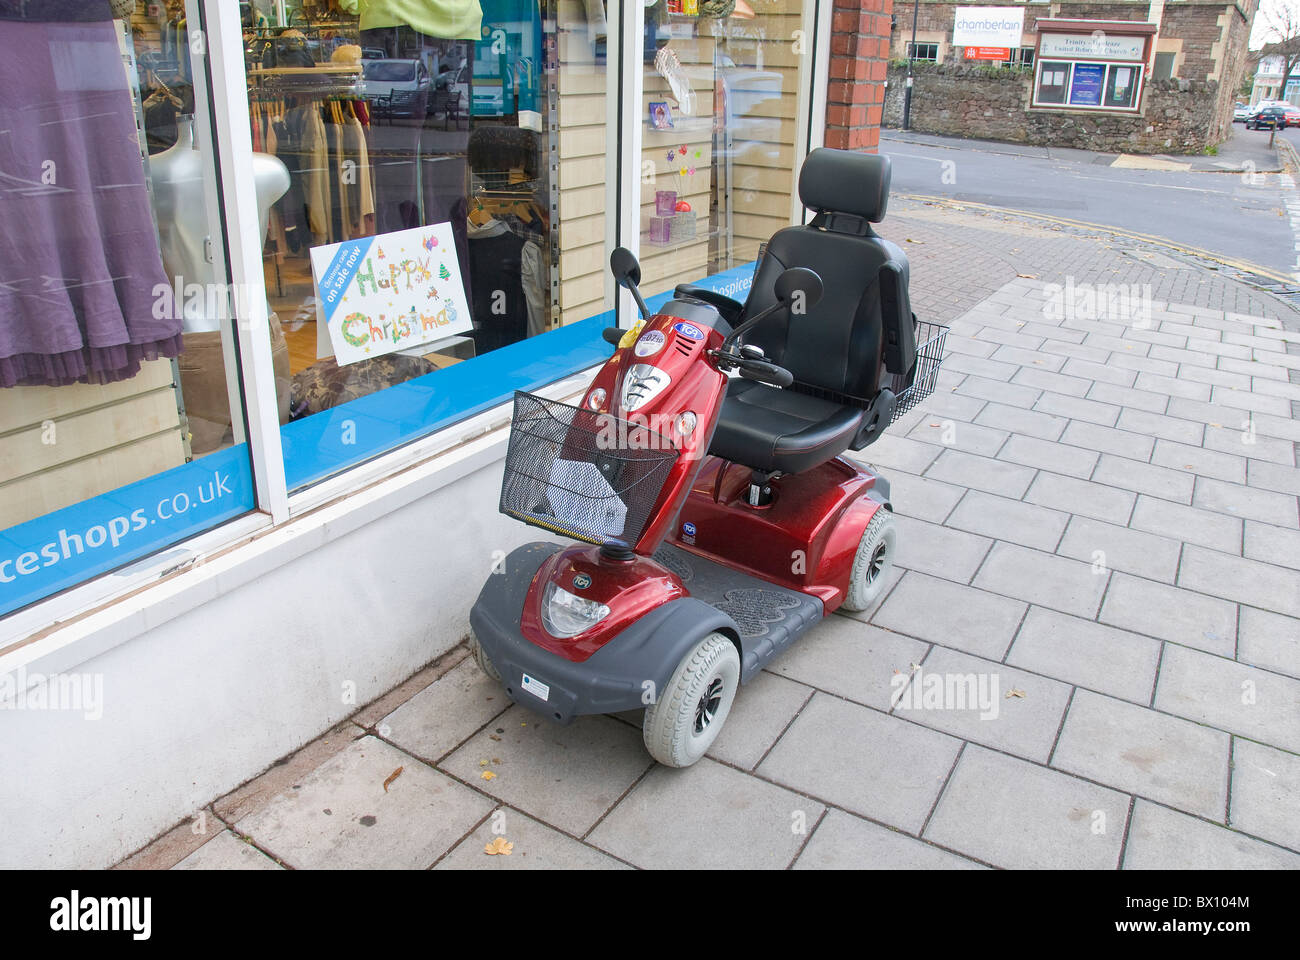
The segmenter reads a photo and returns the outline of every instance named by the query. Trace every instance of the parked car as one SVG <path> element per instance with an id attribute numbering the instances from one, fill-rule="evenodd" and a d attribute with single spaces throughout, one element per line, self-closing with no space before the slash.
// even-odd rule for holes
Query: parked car
<path id="1" fill-rule="evenodd" d="M 414 59 L 363 59 L 365 96 L 371 108 L 377 115 L 391 117 L 423 118 L 427 110 L 432 79 L 424 62 Z"/>
<path id="2" fill-rule="evenodd" d="M 1238 102 L 1234 105 L 1233 122 L 1239 122 L 1247 120 L 1254 112 L 1252 107 L 1244 103 Z"/>
<path id="3" fill-rule="evenodd" d="M 1269 106 L 1263 108 L 1254 114 L 1245 121 L 1246 128 L 1256 130 L 1285 128 L 1288 124 L 1288 111 L 1286 107 L 1276 106 Z"/>

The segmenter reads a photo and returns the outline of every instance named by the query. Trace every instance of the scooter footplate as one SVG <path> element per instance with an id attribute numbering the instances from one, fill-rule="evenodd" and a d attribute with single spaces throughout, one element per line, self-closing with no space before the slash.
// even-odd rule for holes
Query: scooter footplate
<path id="1" fill-rule="evenodd" d="M 689 594 L 723 612 L 737 624 L 744 653 L 742 671 L 746 677 L 764 665 L 824 616 L 822 602 L 813 596 L 784 588 L 734 570 L 666 543 L 656 552 L 654 559 L 678 576 Z"/>

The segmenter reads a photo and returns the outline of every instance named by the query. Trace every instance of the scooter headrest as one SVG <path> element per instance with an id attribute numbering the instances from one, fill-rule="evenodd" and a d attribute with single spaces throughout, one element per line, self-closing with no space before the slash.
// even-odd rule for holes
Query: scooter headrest
<path id="1" fill-rule="evenodd" d="M 819 213 L 840 213 L 860 217 L 871 223 L 881 222 L 885 215 L 891 182 L 891 165 L 888 156 L 828 148 L 818 148 L 811 151 L 803 163 L 799 178 L 799 194 L 803 205 Z"/>

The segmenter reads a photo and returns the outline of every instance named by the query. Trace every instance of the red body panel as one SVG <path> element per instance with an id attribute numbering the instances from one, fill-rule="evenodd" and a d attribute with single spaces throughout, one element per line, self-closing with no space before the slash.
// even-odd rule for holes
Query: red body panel
<path id="1" fill-rule="evenodd" d="M 865 495 L 875 485 L 875 476 L 843 458 L 836 458 L 802 473 L 775 477 L 771 482 L 774 502 L 763 508 L 750 507 L 745 501 L 751 470 L 747 467 L 710 458 L 700 473 L 679 518 L 674 542 L 684 549 L 709 557 L 748 574 L 820 598 L 828 615 L 840 606 L 848 587 L 854 556 L 863 531 L 881 504 Z"/>
<path id="2" fill-rule="evenodd" d="M 665 314 L 658 314 L 648 319 L 638 337 L 638 342 L 652 331 L 664 337 L 663 345 L 653 353 L 638 357 L 632 348 L 620 348 L 595 377 L 586 396 L 598 388 L 606 390 L 606 400 L 595 408 L 582 401 L 587 408 L 610 413 L 668 438 L 681 452 L 674 464 L 651 513 L 651 519 L 633 549 L 638 555 L 649 556 L 658 548 L 671 527 L 675 506 L 684 497 L 705 457 L 725 392 L 726 376 L 702 355 L 706 350 L 719 348 L 724 335 Z M 629 412 L 622 404 L 623 383 L 630 368 L 638 363 L 653 366 L 672 381 L 661 392 Z M 685 438 L 675 431 L 676 417 L 689 411 L 698 418 L 694 431 Z M 680 323 L 698 331 L 703 336 L 698 341 L 673 329 Z"/>
<path id="3" fill-rule="evenodd" d="M 649 431 L 668 437 L 682 452 L 671 470 L 631 559 L 618 560 L 605 556 L 598 547 L 581 545 L 559 551 L 542 564 L 528 590 L 521 617 L 520 630 L 530 642 L 569 661 L 582 662 L 652 609 L 688 594 L 678 577 L 650 557 L 668 536 L 676 545 L 750 575 L 819 598 L 827 615 L 843 602 L 856 549 L 865 528 L 881 504 L 867 496 L 876 476 L 840 457 L 798 474 L 772 479 L 773 503 L 757 509 L 745 503 L 751 469 L 706 456 L 725 393 L 727 377 L 703 354 L 723 343 L 720 332 L 688 324 L 702 339 L 678 333 L 679 319 L 662 313 L 647 321 L 637 340 L 652 332 L 663 337 L 663 344 L 652 353 L 637 357 L 632 347 L 619 348 L 594 379 L 581 403 L 588 409 L 610 413 Z M 544 629 L 540 613 L 546 582 L 610 607 L 610 614 L 593 628 L 567 640 L 553 637 Z M 622 401 L 624 381 L 633 364 L 648 364 L 670 381 L 656 394 L 627 411 Z M 698 417 L 694 431 L 684 438 L 675 430 L 675 418 L 688 410 Z M 604 402 L 592 406 L 587 400 L 597 388 L 605 390 Z"/>

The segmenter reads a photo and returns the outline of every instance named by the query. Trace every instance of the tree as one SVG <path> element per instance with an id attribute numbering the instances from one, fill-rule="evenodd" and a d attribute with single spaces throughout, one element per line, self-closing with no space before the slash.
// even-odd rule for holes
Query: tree
<path id="1" fill-rule="evenodd" d="M 1276 99 L 1285 99 L 1287 83 L 1293 74 L 1300 70 L 1300 13 L 1293 0 L 1275 0 L 1260 7 L 1262 33 L 1266 41 L 1258 53 L 1261 60 L 1268 57 L 1278 57 L 1282 64 L 1281 79 Z"/>

